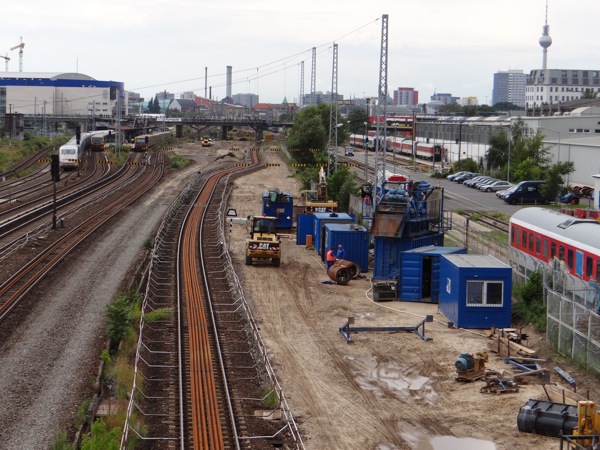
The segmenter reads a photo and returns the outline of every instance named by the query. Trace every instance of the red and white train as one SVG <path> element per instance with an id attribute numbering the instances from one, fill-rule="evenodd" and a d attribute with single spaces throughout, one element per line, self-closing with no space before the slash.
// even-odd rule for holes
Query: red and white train
<path id="1" fill-rule="evenodd" d="M 515 263 L 526 266 L 530 270 L 535 270 L 538 266 L 549 267 L 556 267 L 555 263 L 559 263 L 563 270 L 578 278 L 587 284 L 591 282 L 600 284 L 600 222 L 596 220 L 578 218 L 540 207 L 531 207 L 521 209 L 512 216 L 509 222 L 510 245 L 515 255 L 510 259 Z M 533 267 L 525 262 L 532 260 L 538 263 Z M 518 257 L 526 255 L 530 257 Z"/>
<path id="2" fill-rule="evenodd" d="M 438 144 L 433 144 L 420 141 L 416 141 L 415 158 L 438 162 L 445 159 L 447 151 L 444 147 Z M 391 152 L 408 156 L 413 156 L 413 140 L 400 136 L 386 137 L 386 149 Z M 363 148 L 365 143 L 365 136 L 353 134 L 350 137 L 350 145 Z M 373 132 L 373 136 L 369 134 L 368 144 L 367 146 L 370 151 L 375 150 L 376 142 L 376 137 Z"/>

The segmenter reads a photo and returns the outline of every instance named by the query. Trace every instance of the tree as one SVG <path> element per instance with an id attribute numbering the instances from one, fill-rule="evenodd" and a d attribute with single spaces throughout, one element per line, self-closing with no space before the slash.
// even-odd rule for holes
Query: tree
<path id="1" fill-rule="evenodd" d="M 451 103 L 449 104 L 445 104 L 441 106 L 440 107 L 438 111 L 441 114 L 448 114 L 463 115 L 464 111 L 462 106 L 456 103 Z"/>
<path id="2" fill-rule="evenodd" d="M 365 126 L 364 123 L 368 121 L 368 116 L 365 110 L 359 109 L 355 109 L 348 114 L 348 119 L 350 123 L 349 127 L 350 129 L 350 133 L 357 134 L 364 134 L 365 130 Z"/>
<path id="3" fill-rule="evenodd" d="M 509 139 L 506 131 L 502 130 L 502 131 L 491 134 L 489 140 L 489 146 L 485 155 L 486 163 L 486 169 L 489 171 L 494 170 L 506 169 L 508 163 Z"/>
<path id="4" fill-rule="evenodd" d="M 327 146 L 329 118 L 327 118 L 327 126 L 324 125 L 324 120 L 320 110 L 317 106 L 311 106 L 303 109 L 295 116 L 293 125 L 286 142 L 287 148 L 291 149 L 291 154 L 294 160 L 298 163 L 308 164 L 312 165 L 321 162 L 326 162 L 327 157 L 319 154 L 324 152 Z"/>
<path id="5" fill-rule="evenodd" d="M 495 104 L 494 103 L 493 108 L 498 112 L 503 112 L 519 110 L 524 110 L 524 108 L 520 107 L 515 104 L 511 102 L 499 102 Z"/>
<path id="6" fill-rule="evenodd" d="M 153 113 L 154 103 L 154 97 L 152 97 L 149 101 L 146 110 L 149 113 Z"/>
<path id="7" fill-rule="evenodd" d="M 546 170 L 545 183 L 541 186 L 540 190 L 545 199 L 557 199 L 562 193 L 566 191 L 564 178 L 562 177 L 575 171 L 575 166 L 573 161 L 566 162 L 560 162 L 556 163 Z"/>
<path id="8" fill-rule="evenodd" d="M 158 98 L 156 97 L 154 98 L 153 113 L 158 114 L 159 114 L 161 110 Z"/>
<path id="9" fill-rule="evenodd" d="M 596 99 L 597 97 L 597 95 L 592 88 L 586 88 L 583 93 L 582 97 L 580 98 L 585 99 Z"/>

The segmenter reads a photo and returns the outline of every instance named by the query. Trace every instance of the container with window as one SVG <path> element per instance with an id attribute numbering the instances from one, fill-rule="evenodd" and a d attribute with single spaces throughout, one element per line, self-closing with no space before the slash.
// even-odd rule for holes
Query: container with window
<path id="1" fill-rule="evenodd" d="M 480 329 L 493 327 L 504 328 L 511 326 L 512 268 L 490 255 L 460 254 L 447 254 L 441 256 L 440 265 L 440 284 L 439 309 L 456 327 Z"/>

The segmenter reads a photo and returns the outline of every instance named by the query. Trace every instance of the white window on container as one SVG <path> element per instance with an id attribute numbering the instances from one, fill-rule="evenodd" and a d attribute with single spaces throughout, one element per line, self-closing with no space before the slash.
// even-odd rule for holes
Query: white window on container
<path id="1" fill-rule="evenodd" d="M 468 280 L 466 287 L 466 302 L 467 306 L 496 307 L 501 307 L 503 304 L 503 281 L 490 281 Z"/>

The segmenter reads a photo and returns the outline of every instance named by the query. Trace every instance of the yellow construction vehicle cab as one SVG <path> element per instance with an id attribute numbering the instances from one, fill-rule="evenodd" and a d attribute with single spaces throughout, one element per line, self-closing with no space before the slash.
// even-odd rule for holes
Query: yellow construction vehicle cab
<path id="1" fill-rule="evenodd" d="M 203 137 L 201 143 L 202 147 L 208 147 L 212 146 L 212 140 L 208 137 Z"/>
<path id="2" fill-rule="evenodd" d="M 280 237 L 276 234 L 277 218 L 266 216 L 257 216 L 253 217 L 248 217 L 248 223 L 250 226 L 250 238 L 246 240 L 246 265 L 251 265 L 254 259 L 271 259 L 273 266 L 280 267 L 281 253 L 281 246 Z"/>

